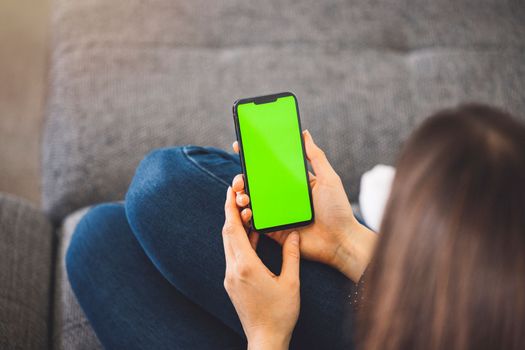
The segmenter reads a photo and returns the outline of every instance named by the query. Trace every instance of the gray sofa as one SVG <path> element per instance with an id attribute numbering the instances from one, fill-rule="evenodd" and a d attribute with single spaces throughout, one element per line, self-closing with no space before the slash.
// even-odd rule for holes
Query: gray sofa
<path id="1" fill-rule="evenodd" d="M 50 60 L 48 97 L 42 148 L 42 211 L 22 200 L 0 194 L 0 349 L 92 349 L 101 347 L 70 290 L 62 259 L 75 226 L 88 207 L 100 202 L 122 200 L 138 162 L 151 148 L 192 143 L 228 148 L 235 137 L 230 107 L 237 98 L 288 90 L 295 92 L 299 99 L 303 126 L 311 131 L 341 175 L 352 201 L 358 197 L 360 175 L 377 163 L 392 164 L 403 140 L 417 124 L 436 109 L 468 101 L 488 102 L 521 116 L 525 115 L 525 2 L 518 0 L 327 0 L 281 1 L 229 0 L 225 1 L 139 0 L 55 0 L 52 22 L 53 41 Z"/>

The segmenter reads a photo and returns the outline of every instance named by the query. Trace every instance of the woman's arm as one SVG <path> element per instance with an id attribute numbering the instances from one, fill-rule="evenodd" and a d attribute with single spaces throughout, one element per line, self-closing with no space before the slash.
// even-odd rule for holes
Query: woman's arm
<path id="1" fill-rule="evenodd" d="M 290 340 L 289 337 L 276 336 L 275 334 L 262 334 L 257 338 L 252 338 L 248 340 L 248 350 L 285 350 L 289 348 L 289 344 Z"/>
<path id="2" fill-rule="evenodd" d="M 336 251 L 334 260 L 332 266 L 338 270 L 350 279 L 357 283 L 366 269 L 372 258 L 377 240 L 378 239 L 377 234 L 372 231 L 363 225 L 357 223 L 357 225 L 348 228 L 347 231 L 346 238 L 342 240 L 340 245 Z"/>

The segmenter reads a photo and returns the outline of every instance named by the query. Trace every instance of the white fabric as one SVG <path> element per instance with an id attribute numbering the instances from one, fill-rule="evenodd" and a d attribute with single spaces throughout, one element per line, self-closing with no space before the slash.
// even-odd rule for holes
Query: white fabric
<path id="1" fill-rule="evenodd" d="M 375 231 L 378 232 L 380 227 L 384 211 L 390 192 L 391 187 L 395 174 L 395 167 L 379 164 L 370 170 L 364 173 L 361 179 L 361 191 L 359 197 L 359 202 L 361 214 L 363 219 L 368 226 Z"/>

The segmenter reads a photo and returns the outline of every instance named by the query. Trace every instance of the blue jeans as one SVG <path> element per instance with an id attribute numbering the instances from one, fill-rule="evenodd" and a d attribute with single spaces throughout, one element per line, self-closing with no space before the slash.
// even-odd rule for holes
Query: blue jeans
<path id="1" fill-rule="evenodd" d="M 246 347 L 246 340 L 238 317 L 223 287 L 225 264 L 221 232 L 224 219 L 223 209 L 226 190 L 235 175 L 241 172 L 238 156 L 213 148 L 188 146 L 162 149 L 150 153 L 139 165 L 124 202 L 98 205 L 88 212 L 77 226 L 66 257 L 67 272 L 75 295 L 102 344 L 109 349 L 238 349 Z M 336 270 L 318 263 L 301 260 L 301 311 L 291 342 L 292 349 L 335 349 L 352 347 L 351 341 L 353 320 L 348 306 L 354 285 Z M 278 275 L 281 265 L 281 247 L 270 239 L 262 235 L 256 252 L 270 269 Z"/>

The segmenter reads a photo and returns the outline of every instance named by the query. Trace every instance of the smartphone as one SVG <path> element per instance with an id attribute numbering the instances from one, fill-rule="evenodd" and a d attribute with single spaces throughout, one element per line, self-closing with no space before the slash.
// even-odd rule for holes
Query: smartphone
<path id="1" fill-rule="evenodd" d="M 234 104 L 233 113 L 241 163 L 245 181 L 245 191 L 250 197 L 250 207 L 252 211 L 251 228 L 260 233 L 265 233 L 307 225 L 313 222 L 314 214 L 311 191 L 308 178 L 308 173 L 304 143 L 302 135 L 297 98 L 292 92 L 281 93 L 237 100 Z"/>

